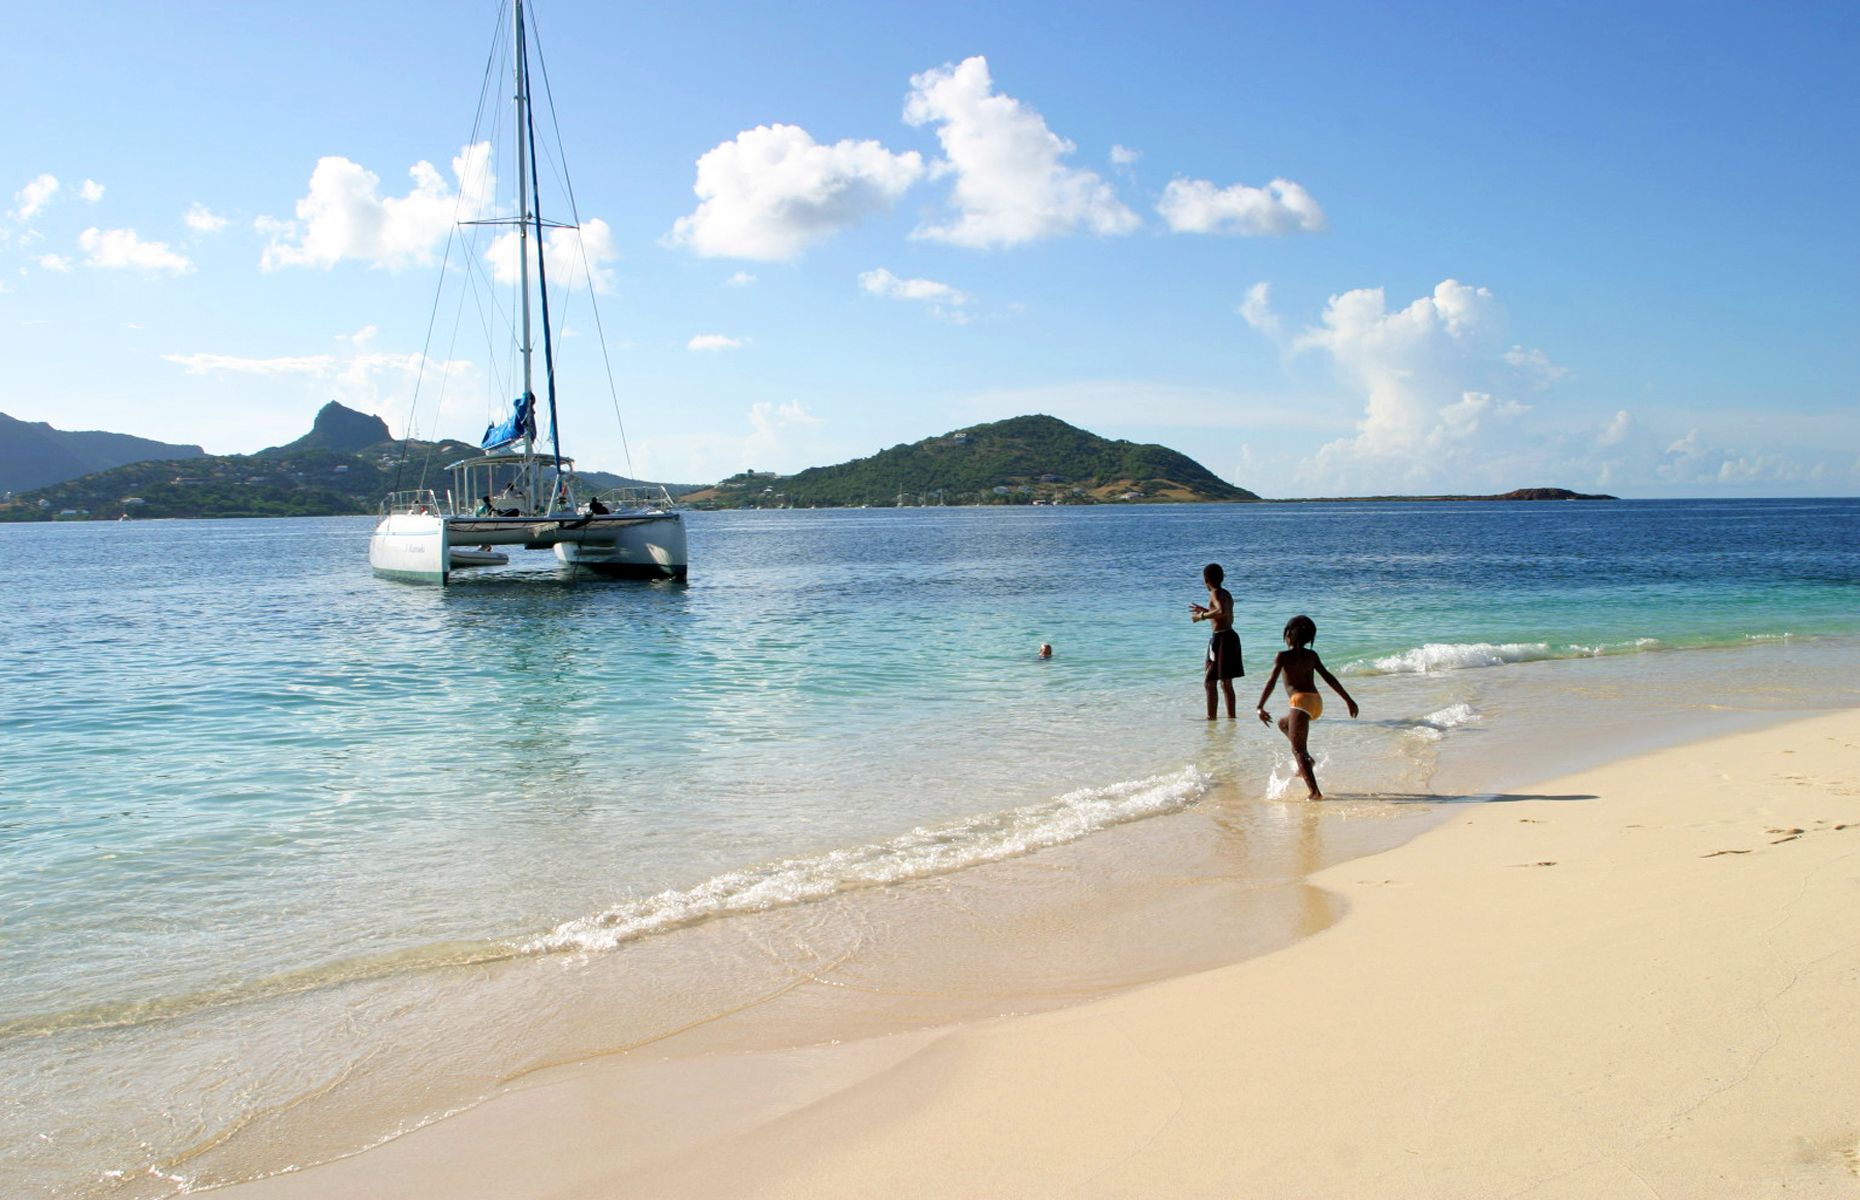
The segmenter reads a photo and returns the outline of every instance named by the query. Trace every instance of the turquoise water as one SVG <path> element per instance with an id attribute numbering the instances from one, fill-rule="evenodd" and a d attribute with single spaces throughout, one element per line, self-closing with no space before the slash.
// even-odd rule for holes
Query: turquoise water
<path id="1" fill-rule="evenodd" d="M 1322 723 L 1314 737 L 1327 790 L 1372 812 L 1377 797 L 1424 795 L 1449 771 L 1500 778 L 1528 713 L 1599 681 L 1685 679 L 1684 693 L 1717 696 L 1758 678 L 1758 708 L 1850 701 L 1800 678 L 1822 654 L 1851 655 L 1860 633 L 1860 500 L 688 513 L 693 570 L 688 584 L 565 580 L 544 555 L 440 589 L 390 584 L 367 572 L 365 519 L 0 526 L 10 605 L 0 646 L 0 1070 L 19 1080 L 0 1108 L 0 1194 L 159 1194 L 193 1179 L 203 1150 L 360 1074 L 391 1039 L 355 1015 L 427 1003 L 473 1029 L 521 962 L 648 963 L 684 982 L 639 993 L 638 1027 L 669 1026 L 720 1000 L 691 978 L 763 970 L 721 931 L 781 911 L 780 939 L 833 940 L 827 900 L 875 885 L 948 877 L 1218 802 L 1268 828 L 1289 774 L 1281 740 L 1250 721 L 1207 729 L 1199 678 L 1206 629 L 1187 620 L 1204 561 L 1226 564 L 1250 671 L 1239 687 L 1246 718 L 1287 616 L 1306 611 L 1319 623 L 1318 649 L 1364 705 L 1363 721 Z M 479 1085 L 438 1079 L 379 1111 L 431 1113 Z M 904 936 L 881 926 L 862 945 Z"/>

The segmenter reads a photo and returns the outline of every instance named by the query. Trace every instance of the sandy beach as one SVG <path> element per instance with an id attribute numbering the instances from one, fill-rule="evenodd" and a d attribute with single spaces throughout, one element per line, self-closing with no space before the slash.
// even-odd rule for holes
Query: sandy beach
<path id="1" fill-rule="evenodd" d="M 1330 868 L 1312 881 L 1348 903 L 1342 920 L 1280 952 L 1069 1008 L 856 1042 L 770 1052 L 611 1057 L 537 1073 L 470 1111 L 343 1161 L 227 1190 L 237 1198 L 485 1196 L 1296 1196 L 1533 1197 L 1853 1195 L 1860 1186 L 1860 950 L 1851 915 L 1860 896 L 1860 713 L 1840 712 L 1647 754 L 1457 810 L 1440 827 L 1393 851 Z"/>

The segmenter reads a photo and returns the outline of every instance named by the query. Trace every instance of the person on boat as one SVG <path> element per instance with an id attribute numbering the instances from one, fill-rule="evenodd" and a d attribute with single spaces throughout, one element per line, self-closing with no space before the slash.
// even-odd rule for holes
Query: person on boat
<path id="1" fill-rule="evenodd" d="M 479 503 L 474 511 L 474 516 L 482 517 L 496 515 L 491 496 L 487 494 L 481 497 Z"/>
<path id="2" fill-rule="evenodd" d="M 600 501 L 598 497 L 591 497 L 588 506 L 588 513 L 591 515 L 604 515 L 609 514 L 611 510 Z"/>
<path id="3" fill-rule="evenodd" d="M 527 502 L 527 495 L 514 479 L 508 483 L 498 499 L 498 516 L 520 516 Z"/>
<path id="4" fill-rule="evenodd" d="M 1207 705 L 1207 720 L 1217 719 L 1217 692 L 1225 697 L 1228 719 L 1236 718 L 1236 699 L 1232 680 L 1244 675 L 1241 643 L 1233 627 L 1233 597 L 1222 585 L 1225 570 L 1217 563 L 1209 563 L 1203 570 L 1203 581 L 1209 592 L 1210 605 L 1190 604 L 1192 622 L 1211 621 L 1214 627 L 1204 665 L 1204 681 Z"/>
<path id="5" fill-rule="evenodd" d="M 1358 716 L 1358 704 L 1326 668 L 1310 645 L 1315 640 L 1316 628 L 1313 619 L 1301 614 L 1289 620 L 1282 632 L 1286 648 L 1276 656 L 1272 671 L 1261 693 L 1257 714 L 1262 723 L 1271 724 L 1271 715 L 1265 707 L 1275 681 L 1284 675 L 1289 711 L 1278 722 L 1278 727 L 1291 744 L 1299 777 L 1305 781 L 1310 800 L 1322 800 L 1323 796 L 1314 775 L 1314 760 L 1306 748 L 1310 723 L 1321 716 L 1323 709 L 1321 694 L 1316 690 L 1316 678 L 1321 677 L 1345 702 L 1351 719 Z"/>

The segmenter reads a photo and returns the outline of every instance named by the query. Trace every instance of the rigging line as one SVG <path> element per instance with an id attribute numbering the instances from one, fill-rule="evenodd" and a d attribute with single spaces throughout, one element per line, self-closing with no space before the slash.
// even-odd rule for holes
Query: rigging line
<path id="1" fill-rule="evenodd" d="M 617 426 L 620 434 L 629 477 L 633 477 L 635 473 L 628 440 L 614 382 L 611 360 L 594 288 L 594 279 L 584 239 L 578 229 L 576 239 L 588 285 L 588 297 L 596 328 Z M 561 136 L 546 61 L 538 32 L 537 38 L 539 63 L 545 87 L 545 95 L 556 140 L 557 151 L 561 158 L 561 170 L 564 188 L 570 206 L 571 220 L 578 228 L 581 224 L 578 205 L 566 160 L 566 147 Z"/>
<path id="2" fill-rule="evenodd" d="M 408 424 L 395 470 L 391 492 L 397 491 L 407 460 L 408 451 L 416 429 L 419 401 L 447 267 L 459 226 L 457 219 L 464 204 L 465 182 L 462 178 L 454 207 L 454 220 L 448 231 L 439 274 L 410 403 Z M 501 38 L 501 0 L 498 6 L 498 18 L 487 59 L 471 133 L 467 145 L 475 145 L 482 125 Z M 422 488 L 434 451 L 430 445 L 421 468 L 420 483 Z"/>
<path id="3" fill-rule="evenodd" d="M 557 488 L 561 486 L 562 463 L 557 410 L 556 383 L 553 360 L 546 267 L 546 245 L 543 235 L 540 198 L 535 196 L 535 222 L 537 245 L 539 291 L 544 339 L 544 357 L 551 426 L 551 437 Z M 533 100 L 527 74 L 527 32 L 520 26 L 516 31 L 516 51 L 525 69 L 523 77 L 526 104 L 523 112 L 530 143 L 530 175 L 533 195 L 538 189 L 533 112 Z"/>

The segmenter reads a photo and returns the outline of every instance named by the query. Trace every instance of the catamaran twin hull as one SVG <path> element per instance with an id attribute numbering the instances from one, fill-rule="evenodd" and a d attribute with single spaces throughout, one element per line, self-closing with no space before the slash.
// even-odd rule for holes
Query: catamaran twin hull
<path id="1" fill-rule="evenodd" d="M 560 562 L 604 576 L 622 578 L 684 578 L 687 571 L 686 538 L 680 513 L 617 514 L 550 517 L 470 517 L 408 512 L 383 516 L 370 541 L 370 562 L 376 573 L 406 580 L 445 584 L 453 570 L 451 547 L 518 546 L 530 549 L 553 549 Z"/>

